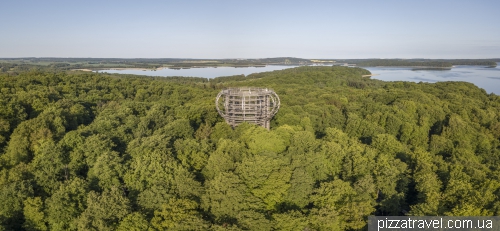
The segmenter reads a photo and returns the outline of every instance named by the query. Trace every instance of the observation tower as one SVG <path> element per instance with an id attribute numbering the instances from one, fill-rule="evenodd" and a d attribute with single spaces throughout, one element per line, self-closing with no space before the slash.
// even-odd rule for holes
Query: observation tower
<path id="1" fill-rule="evenodd" d="M 256 124 L 264 127 L 269 130 L 270 128 L 270 119 L 278 112 L 280 105 L 280 100 L 277 94 L 272 89 L 264 88 L 241 87 L 239 88 L 227 88 L 220 91 L 216 98 L 216 108 L 218 112 L 226 121 L 230 126 L 234 127 L 244 122 Z"/>

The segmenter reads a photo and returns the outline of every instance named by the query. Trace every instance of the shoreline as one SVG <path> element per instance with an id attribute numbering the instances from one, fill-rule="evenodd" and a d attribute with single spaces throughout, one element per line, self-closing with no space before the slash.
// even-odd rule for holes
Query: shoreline
<path id="1" fill-rule="evenodd" d="M 151 70 L 151 71 L 155 70 L 159 70 L 164 69 L 169 67 L 161 67 L 159 68 L 154 69 L 140 68 L 98 68 L 92 69 L 88 68 L 76 69 L 70 69 L 73 71 L 80 71 L 91 72 L 96 71 L 113 70 L 140 70 L 144 71 Z"/>
<path id="2" fill-rule="evenodd" d="M 226 67 L 239 68 L 256 67 L 254 68 L 265 67 L 269 65 L 261 65 L 237 66 L 239 65 L 233 66 L 228 66 L 230 65 L 226 66 L 198 66 L 180 67 L 176 67 L 172 66 L 168 67 L 160 67 L 152 69 L 153 68 L 136 68 L 132 67 L 128 68 L 121 68 L 123 67 L 115 68 L 112 67 L 108 68 L 90 68 L 70 69 L 73 71 L 84 71 L 88 72 L 95 71 L 116 70 L 128 70 L 149 71 L 154 71 L 166 69 L 181 70 L 181 69 L 202 68 L 217 68 Z"/>
<path id="3" fill-rule="evenodd" d="M 445 67 L 441 67 L 427 66 L 356 66 L 361 68 L 370 67 L 376 67 L 378 68 L 383 67 L 400 68 L 433 68 L 446 69 L 450 69 L 456 66 Z"/>

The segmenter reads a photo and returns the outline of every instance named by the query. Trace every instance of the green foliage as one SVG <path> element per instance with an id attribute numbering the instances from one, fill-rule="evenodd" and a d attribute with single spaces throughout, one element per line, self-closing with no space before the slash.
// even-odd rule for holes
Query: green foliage
<path id="1" fill-rule="evenodd" d="M 250 193 L 264 202 L 265 207 L 260 209 L 273 210 L 277 204 L 282 203 L 287 192 L 290 187 L 289 183 L 291 175 L 291 170 L 287 167 L 285 162 L 283 162 L 279 159 L 275 159 L 268 156 L 255 155 L 244 159 L 235 171 L 245 183 Z"/>
<path id="2" fill-rule="evenodd" d="M 284 201 L 289 204 L 297 206 L 300 208 L 307 206 L 310 202 L 310 196 L 313 192 L 314 186 L 315 181 L 313 177 L 308 174 L 304 169 L 300 168 L 296 168 L 293 172 L 290 181 L 288 190 Z"/>
<path id="3" fill-rule="evenodd" d="M 273 214 L 273 219 L 275 220 L 274 229 L 279 230 L 283 230 L 290 231 L 297 230 L 297 231 L 301 230 L 305 230 L 308 226 L 308 220 L 306 216 L 300 212 L 295 210 L 292 210 L 285 213 L 279 213 Z"/>
<path id="4" fill-rule="evenodd" d="M 162 205 L 162 209 L 159 211 L 155 211 L 155 217 L 151 220 L 152 226 L 159 230 L 206 230 L 208 227 L 208 223 L 202 219 L 200 213 L 196 210 L 198 206 L 197 202 L 186 199 L 179 199 L 171 198 L 167 204 Z"/>
<path id="5" fill-rule="evenodd" d="M 184 167 L 198 171 L 201 171 L 206 165 L 208 161 L 209 154 L 212 150 L 212 145 L 205 140 L 201 141 L 202 142 L 192 139 L 180 139 L 175 141 L 174 147 L 176 148 L 177 157 L 180 161 Z"/>
<path id="6" fill-rule="evenodd" d="M 87 195 L 89 186 L 87 182 L 79 178 L 74 178 L 61 185 L 58 190 L 54 192 L 51 196 L 45 200 L 46 216 L 47 216 L 46 221 L 48 222 L 50 230 L 77 230 L 77 219 L 87 206 Z"/>
<path id="7" fill-rule="evenodd" d="M 347 182 L 338 179 L 331 182 L 321 184 L 321 186 L 315 190 L 315 194 L 312 199 L 312 200 L 318 208 L 323 208 L 327 210 L 335 211 L 339 217 L 339 226 L 341 227 L 353 229 L 359 229 L 364 226 L 368 216 L 376 209 L 373 208 L 374 200 L 361 192 L 358 192 Z"/>
<path id="8" fill-rule="evenodd" d="M 8 66 L 17 76 L 0 73 L 0 229 L 15 230 L 354 230 L 366 229 L 367 215 L 414 215 L 487 216 L 500 214 L 499 192 L 500 188 L 500 98 L 468 83 L 454 82 L 424 83 L 386 82 L 360 77 L 371 73 L 361 68 L 335 67 L 301 67 L 279 71 L 213 79 L 167 78 L 153 78 L 92 73 L 35 70 L 23 71 L 24 66 Z M 232 129 L 217 113 L 212 103 L 219 89 L 231 86 L 273 87 L 281 99 L 281 109 L 271 121 L 271 131 L 246 123 Z"/>
<path id="9" fill-rule="evenodd" d="M 212 179 L 217 176 L 218 173 L 233 171 L 236 166 L 236 162 L 242 161 L 244 153 L 244 145 L 238 142 L 226 139 L 219 139 L 216 150 L 210 154 L 206 165 L 202 172 L 206 179 Z"/>
<path id="10" fill-rule="evenodd" d="M 440 204 L 443 198 L 443 196 L 441 192 L 442 188 L 442 184 L 435 172 L 437 168 L 433 162 L 431 154 L 422 150 L 417 150 L 413 153 L 413 157 L 415 164 L 413 178 L 416 184 L 415 188 L 418 193 L 417 196 L 418 203 L 412 206 L 412 214 L 419 216 L 434 216 L 440 214 Z"/>
<path id="11" fill-rule="evenodd" d="M 44 191 L 50 195 L 59 187 L 60 180 L 69 178 L 65 172 L 64 157 L 61 149 L 55 145 L 55 143 L 51 140 L 45 140 L 40 142 L 40 144 L 35 153 L 35 157 L 33 159 L 30 163 L 31 171 L 37 184 L 42 187 Z"/>
<path id="12" fill-rule="evenodd" d="M 176 120 L 159 129 L 155 132 L 155 135 L 163 135 L 174 138 L 174 139 L 183 138 L 191 138 L 193 135 L 194 131 L 189 122 L 189 120 L 183 119 L 181 120 Z"/>
<path id="13" fill-rule="evenodd" d="M 78 230 L 113 230 L 117 228 L 119 221 L 126 217 L 126 215 L 130 213 L 130 204 L 128 199 L 123 196 L 123 191 L 115 186 L 110 189 L 104 191 L 101 195 L 91 190 L 88 194 L 87 199 L 87 208 L 83 212 L 78 219 Z"/>
<path id="14" fill-rule="evenodd" d="M 152 230 L 151 226 L 144 216 L 141 213 L 135 212 L 132 213 L 127 215 L 120 223 L 117 229 L 115 230 L 120 231 L 139 231 Z"/>
<path id="15" fill-rule="evenodd" d="M 89 170 L 87 176 L 88 179 L 95 188 L 97 181 L 97 185 L 102 189 L 108 189 L 114 186 L 119 187 L 121 183 L 124 172 L 123 160 L 122 159 L 117 152 L 111 151 L 99 156 L 95 163 Z"/>
<path id="16" fill-rule="evenodd" d="M 43 210 L 43 202 L 40 197 L 37 197 L 33 198 L 29 198 L 24 201 L 24 211 L 23 213 L 26 220 L 25 221 L 23 225 L 23 228 L 30 231 L 34 231 L 36 230 L 43 231 L 48 230 L 46 225 L 45 222 L 45 216 Z"/>
<path id="17" fill-rule="evenodd" d="M 262 207 L 263 203 L 254 196 L 249 193 L 247 187 L 238 176 L 233 173 L 220 173 L 212 180 L 206 182 L 206 191 L 202 198 L 202 205 L 203 209 L 213 215 L 217 221 L 223 222 L 227 221 L 228 222 L 236 218 L 240 211 L 250 208 Z"/>
<path id="18" fill-rule="evenodd" d="M 253 154 L 259 154 L 266 151 L 270 151 L 276 153 L 281 153 L 286 150 L 285 141 L 277 134 L 273 132 L 268 131 L 262 127 L 255 127 L 257 128 L 247 130 L 242 136 L 242 139 L 245 139 L 245 143 L 249 150 Z"/>
<path id="19" fill-rule="evenodd" d="M 23 202 L 34 195 L 34 191 L 32 187 L 32 182 L 24 181 L 19 181 L 7 184 L 1 186 L 0 191 L 0 204 L 3 206 L 0 206 L 0 223 L 4 228 L 15 230 L 20 229 L 23 222 L 23 211 L 24 207 Z"/>

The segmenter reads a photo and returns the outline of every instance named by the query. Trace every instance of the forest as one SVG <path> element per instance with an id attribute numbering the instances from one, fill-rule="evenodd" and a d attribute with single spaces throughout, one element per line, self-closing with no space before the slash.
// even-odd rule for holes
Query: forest
<path id="1" fill-rule="evenodd" d="M 391 215 L 500 216 L 500 95 L 490 94 L 470 83 L 460 82 L 417 83 L 407 82 L 387 82 L 360 77 L 371 73 L 363 68 L 305 66 L 277 71 L 211 79 L 174 77 L 150 77 L 74 71 L 28 66 L 14 73 L 0 73 L 0 230 L 312 230 L 365 230 L 369 215 Z M 251 124 L 243 124 L 233 129 L 218 115 L 214 105 L 215 97 L 222 88 L 239 86 L 264 87 L 273 88 L 281 99 L 281 108 L 272 120 L 270 130 Z"/>

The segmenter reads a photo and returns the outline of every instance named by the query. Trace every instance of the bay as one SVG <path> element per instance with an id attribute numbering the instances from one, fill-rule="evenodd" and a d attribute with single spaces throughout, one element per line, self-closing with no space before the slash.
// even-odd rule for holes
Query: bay
<path id="1" fill-rule="evenodd" d="M 257 73 L 270 71 L 279 70 L 296 67 L 297 66 L 285 65 L 268 65 L 264 67 L 208 67 L 200 68 L 178 69 L 171 69 L 167 68 L 156 70 L 126 69 L 120 69 L 100 70 L 99 72 L 115 73 L 122 74 L 133 74 L 138 75 L 157 76 L 161 76 L 165 77 L 170 76 L 195 77 L 209 78 L 213 78 L 222 76 L 245 75 L 245 76 L 253 73 Z"/>
<path id="2" fill-rule="evenodd" d="M 386 81 L 434 82 L 449 81 L 462 81 L 472 83 L 481 88 L 485 89 L 487 93 L 493 93 L 500 96 L 500 62 L 497 67 L 491 68 L 480 66 L 456 66 L 447 70 L 415 70 L 412 68 L 390 67 L 363 67 L 375 75 L 370 78 Z M 161 76 L 165 77 L 170 76 L 198 77 L 209 78 L 213 78 L 221 76 L 244 75 L 255 73 L 286 69 L 297 67 L 289 65 L 269 65 L 264 67 L 216 67 L 181 69 L 161 69 L 154 71 L 150 70 L 130 69 L 119 69 L 101 70 L 100 72 L 154 76 Z"/>
<path id="3" fill-rule="evenodd" d="M 423 82 L 428 82 L 457 81 L 470 82 L 481 88 L 485 89 L 487 93 L 493 93 L 500 96 L 500 69 L 499 67 L 500 63 L 498 63 L 497 67 L 493 68 L 478 66 L 456 66 L 448 70 L 414 70 L 411 68 L 383 67 L 363 67 L 375 75 L 370 78 L 386 81 L 400 81 Z"/>

